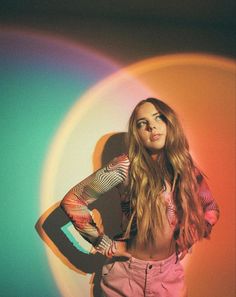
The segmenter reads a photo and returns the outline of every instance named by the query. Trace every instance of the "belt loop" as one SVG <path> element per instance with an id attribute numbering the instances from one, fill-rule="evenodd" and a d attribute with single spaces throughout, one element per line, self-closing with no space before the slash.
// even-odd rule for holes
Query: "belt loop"
<path id="1" fill-rule="evenodd" d="M 160 265 L 160 273 L 164 272 L 163 271 L 162 266 L 163 266 L 163 262 L 161 262 Z"/>
<path id="2" fill-rule="evenodd" d="M 129 258 L 128 262 L 128 266 L 130 270 L 132 262 L 132 258 L 133 257 Z"/>

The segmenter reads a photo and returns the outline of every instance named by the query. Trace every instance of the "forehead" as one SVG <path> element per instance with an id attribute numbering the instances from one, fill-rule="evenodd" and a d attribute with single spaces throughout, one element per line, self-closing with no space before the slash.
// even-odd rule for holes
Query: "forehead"
<path id="1" fill-rule="evenodd" d="M 138 119 L 140 118 L 152 116 L 154 114 L 158 112 L 158 111 L 155 106 L 151 103 L 150 102 L 146 102 L 143 104 L 137 109 L 135 118 Z"/>

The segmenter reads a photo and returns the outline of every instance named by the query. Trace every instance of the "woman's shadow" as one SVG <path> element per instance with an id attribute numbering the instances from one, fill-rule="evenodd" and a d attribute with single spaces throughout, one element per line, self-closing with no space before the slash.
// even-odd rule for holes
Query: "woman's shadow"
<path id="1" fill-rule="evenodd" d="M 61 208 L 60 201 L 49 209 L 40 217 L 35 226 L 37 231 L 40 236 L 57 256 L 71 269 L 80 274 L 84 274 L 88 273 L 92 274 L 92 278 L 90 282 L 92 287 L 91 291 L 91 296 L 97 297 L 101 296 L 101 290 L 100 286 L 101 272 L 105 257 L 100 254 L 87 254 L 82 252 L 73 245 L 61 228 L 70 222 L 69 218 Z M 89 205 L 89 209 L 95 212 L 102 217 L 102 224 L 106 234 L 112 238 L 115 235 L 121 232 L 120 228 L 121 216 L 120 201 L 118 192 L 116 188 L 115 188 L 104 194 L 97 200 L 93 203 Z M 125 141 L 126 133 L 118 133 L 116 134 L 109 134 L 102 137 L 96 145 L 93 155 L 93 163 L 94 171 L 104 166 L 115 157 L 122 154 L 127 151 Z"/>

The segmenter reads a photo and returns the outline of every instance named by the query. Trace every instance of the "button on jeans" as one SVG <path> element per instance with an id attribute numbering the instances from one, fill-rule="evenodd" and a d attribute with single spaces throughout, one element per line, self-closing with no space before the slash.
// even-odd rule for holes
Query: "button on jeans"
<path id="1" fill-rule="evenodd" d="M 176 255 L 174 254 L 165 260 L 157 261 L 147 261 L 134 258 L 133 257 L 129 259 L 120 258 L 108 260 L 107 264 L 103 265 L 101 287 L 102 288 L 104 297 L 179 297 L 187 297 L 186 288 L 184 282 L 184 275 L 183 268 L 179 261 L 176 264 Z"/>

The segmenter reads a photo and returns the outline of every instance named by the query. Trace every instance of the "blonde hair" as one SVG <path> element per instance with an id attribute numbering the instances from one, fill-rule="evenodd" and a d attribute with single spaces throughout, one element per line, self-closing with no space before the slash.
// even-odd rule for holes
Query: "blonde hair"
<path id="1" fill-rule="evenodd" d="M 128 139 L 128 154 L 130 162 L 129 183 L 128 187 L 130 196 L 132 213 L 130 221 L 126 231 L 126 236 L 130 235 L 131 226 L 134 220 L 136 220 L 137 226 L 137 241 L 145 245 L 149 242 L 155 242 L 157 232 L 162 233 L 164 229 L 164 225 L 166 221 L 166 207 L 162 197 L 163 189 L 166 190 L 166 182 L 171 185 L 174 193 L 173 197 L 177 212 L 180 229 L 179 239 L 186 248 L 190 247 L 193 243 L 195 238 L 199 239 L 203 238 L 205 226 L 202 207 L 197 192 L 196 168 L 189 152 L 189 145 L 177 116 L 175 112 L 166 104 L 159 99 L 151 98 L 140 101 L 133 111 L 129 120 Z M 157 160 L 153 160 L 148 151 L 142 144 L 137 133 L 136 116 L 137 110 L 146 102 L 153 104 L 160 114 L 167 127 L 167 131 L 166 140 L 164 148 L 159 151 Z"/>

